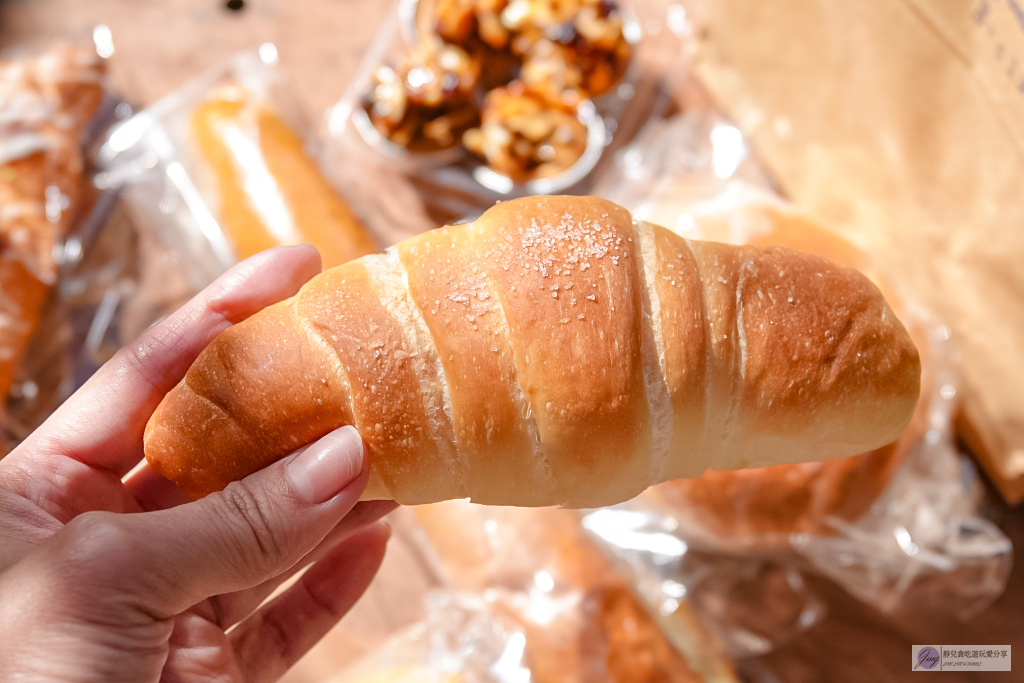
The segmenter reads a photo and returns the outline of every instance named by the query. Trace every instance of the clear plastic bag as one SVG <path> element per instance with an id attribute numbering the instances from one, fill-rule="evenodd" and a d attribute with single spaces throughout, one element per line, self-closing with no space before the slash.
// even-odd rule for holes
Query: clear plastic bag
<path id="1" fill-rule="evenodd" d="M 96 156 L 103 170 L 96 180 L 98 186 L 119 189 L 137 226 L 158 236 L 176 255 L 196 292 L 238 260 L 273 245 L 309 242 L 318 248 L 327 268 L 377 250 L 348 205 L 321 174 L 315 161 L 317 150 L 302 140 L 306 127 L 280 74 L 276 47 L 268 42 L 256 49 L 240 53 L 223 65 L 218 65 L 113 129 Z"/>
<path id="2" fill-rule="evenodd" d="M 426 615 L 424 620 L 395 635 L 372 652 L 332 679 L 331 683 L 529 683 L 534 680 L 524 658 L 526 639 L 525 633 L 499 611 L 493 600 L 483 595 L 451 591 L 431 593 L 426 598 Z"/>
<path id="3" fill-rule="evenodd" d="M 93 33 L 94 40 L 34 44 L 7 50 L 0 60 L 0 239 L 0 394 L 6 399 L 6 441 L 17 443 L 45 418 L 73 387 L 82 338 L 76 335 L 85 316 L 81 307 L 86 289 L 93 294 L 119 279 L 123 262 L 111 263 L 101 272 L 92 271 L 91 253 L 116 202 L 114 194 L 95 191 L 90 182 L 93 170 L 85 152 L 115 120 L 118 102 L 107 86 L 105 58 L 110 54 L 109 30 L 100 25 Z M 95 287 L 86 287 L 82 278 L 88 276 Z"/>
<path id="4" fill-rule="evenodd" d="M 938 377 L 929 401 L 927 428 L 913 443 L 890 483 L 865 514 L 852 521 L 834 515 L 816 519 L 824 528 L 816 533 L 772 534 L 770 545 L 756 535 L 714 534 L 702 522 L 700 509 L 666 502 L 656 488 L 626 504 L 585 514 L 583 525 L 605 548 L 670 635 L 674 632 L 675 609 L 681 595 L 716 625 L 730 653 L 739 657 L 764 654 L 815 624 L 824 614 L 824 605 L 806 585 L 801 575 L 812 570 L 828 576 L 856 597 L 884 611 L 922 608 L 925 602 L 966 620 L 992 603 L 1005 589 L 1012 561 L 1012 545 L 998 527 L 978 514 L 980 487 L 973 465 L 956 452 L 950 428 L 956 393 L 955 372 L 947 365 Z M 932 342 L 937 346 L 949 345 L 946 328 L 933 328 Z"/>
<path id="5" fill-rule="evenodd" d="M 736 681 L 731 661 L 723 655 L 719 644 L 683 599 L 678 606 L 675 651 L 624 582 L 581 528 L 577 512 L 550 508 L 527 509 L 483 506 L 457 500 L 434 505 L 418 506 L 409 511 L 423 532 L 419 545 L 438 568 L 437 573 L 458 589 L 480 593 L 523 631 L 526 639 L 525 660 L 535 683 L 608 681 L 646 683 L 657 681 Z"/>
<path id="6" fill-rule="evenodd" d="M 410 151 L 383 137 L 368 117 L 366 97 L 374 88 L 375 73 L 384 65 L 392 69 L 433 31 L 430 20 L 423 19 L 431 4 L 429 0 L 399 0 L 377 35 L 347 91 L 327 113 L 324 164 L 333 180 L 341 186 L 357 188 L 360 211 L 381 243 L 390 244 L 433 227 L 475 217 L 496 201 L 524 195 L 543 193 L 575 194 L 588 192 L 616 149 L 627 143 L 646 122 L 672 106 L 669 94 L 684 77 L 691 27 L 683 4 L 658 0 L 621 0 L 622 34 L 632 47 L 627 68 L 607 91 L 579 104 L 575 114 L 585 129 L 586 144 L 579 160 L 557 175 L 517 181 L 492 168 L 494 160 L 485 162 L 456 144 L 440 151 Z M 558 78 L 540 79 L 542 86 L 551 86 Z M 525 7 L 529 3 L 518 2 L 507 4 Z M 488 104 L 482 104 L 486 120 Z"/>
<path id="7" fill-rule="evenodd" d="M 638 218 L 662 224 L 689 238 L 802 247 L 859 268 L 878 284 L 915 339 L 923 359 L 922 395 L 915 417 L 899 441 L 884 449 L 850 459 L 731 472 L 710 472 L 698 479 L 662 484 L 625 505 L 586 514 L 583 524 L 615 559 L 649 607 L 672 633 L 672 607 L 682 594 L 716 623 L 731 653 L 742 656 L 763 654 L 814 624 L 823 615 L 823 605 L 801 578 L 807 570 L 826 574 L 858 598 L 884 611 L 922 601 L 921 589 L 940 584 L 943 608 L 965 619 L 987 607 L 1006 587 L 1012 555 L 1012 545 L 996 526 L 979 515 L 980 486 L 973 465 L 956 451 L 951 422 L 958 392 L 957 355 L 947 328 L 918 306 L 861 251 L 821 227 L 770 191 L 771 183 L 751 157 L 739 131 L 712 112 L 693 112 L 650 126 L 616 160 L 616 169 L 603 180 L 601 192 L 632 209 Z M 751 595 L 771 596 L 767 604 L 750 600 Z"/>

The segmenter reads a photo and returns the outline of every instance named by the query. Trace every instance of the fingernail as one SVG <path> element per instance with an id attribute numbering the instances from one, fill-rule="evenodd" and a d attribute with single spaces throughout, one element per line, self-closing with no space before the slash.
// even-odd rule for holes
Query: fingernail
<path id="1" fill-rule="evenodd" d="M 285 468 L 286 475 L 299 495 L 309 503 L 318 504 L 329 500 L 360 475 L 363 464 L 363 447 L 361 438 L 353 426 L 345 426 L 326 435 L 288 462 Z"/>

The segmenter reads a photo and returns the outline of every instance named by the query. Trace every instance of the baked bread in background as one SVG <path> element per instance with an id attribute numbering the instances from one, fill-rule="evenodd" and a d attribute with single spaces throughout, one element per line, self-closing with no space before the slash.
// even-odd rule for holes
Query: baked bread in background
<path id="1" fill-rule="evenodd" d="M 707 468 L 727 469 L 846 456 L 882 447 L 902 434 L 918 399 L 920 366 L 913 343 L 874 285 L 860 273 L 811 255 L 780 249 L 688 242 L 663 228 L 634 222 L 627 211 L 608 201 L 586 197 L 530 197 L 498 204 L 473 223 L 439 230 L 407 240 L 384 255 L 370 256 L 319 275 L 294 296 L 223 332 L 199 357 L 180 384 L 165 397 L 146 427 L 145 446 L 148 463 L 194 498 L 218 490 L 343 424 L 355 424 L 367 445 L 373 467 L 364 497 L 414 504 L 466 497 L 489 505 L 592 507 L 620 503 L 659 481 L 700 475 Z"/>
<path id="2" fill-rule="evenodd" d="M 49 286 L 34 275 L 21 260 L 0 255 L 0 393 L 5 398 L 10 393 L 21 358 L 33 334 L 39 325 L 41 309 Z"/>
<path id="3" fill-rule="evenodd" d="M 219 86 L 192 112 L 191 135 L 215 178 L 216 211 L 220 223 L 239 260 L 273 246 L 306 242 L 313 244 L 321 254 L 325 268 L 330 268 L 378 250 L 357 218 L 320 172 L 316 164 L 305 152 L 302 141 L 272 108 L 239 85 L 227 83 Z"/>
<path id="4" fill-rule="evenodd" d="M 736 680 L 731 661 L 683 600 L 677 610 L 683 654 L 675 650 L 592 541 L 584 533 L 575 512 L 552 508 L 521 509 L 478 506 L 462 500 L 415 507 L 411 511 L 448 576 L 458 589 L 474 591 L 496 590 L 503 613 L 525 630 L 527 664 L 535 683 L 582 683 L 586 681 L 615 681 L 619 683 L 651 683 L 728 682 Z"/>
<path id="5" fill-rule="evenodd" d="M 59 45 L 48 48 L 17 50 L 0 59 L 0 397 L 8 397 L 19 365 L 38 324 L 48 287 L 56 280 L 55 249 L 82 208 L 86 188 L 85 167 L 81 145 L 84 130 L 97 112 L 103 97 L 104 62 L 91 46 Z"/>

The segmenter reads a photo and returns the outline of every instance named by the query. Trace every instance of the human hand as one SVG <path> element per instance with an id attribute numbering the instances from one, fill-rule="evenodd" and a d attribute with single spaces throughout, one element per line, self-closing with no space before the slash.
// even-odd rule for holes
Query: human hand
<path id="1" fill-rule="evenodd" d="M 307 448 L 200 501 L 190 502 L 170 483 L 142 464 L 142 435 L 147 420 L 164 394 L 179 381 L 196 356 L 216 334 L 264 307 L 289 296 L 321 268 L 313 248 L 300 245 L 267 251 L 239 264 L 193 300 L 117 354 L 37 430 L 0 463 L 0 680 L 125 681 L 274 681 L 327 632 L 365 590 L 382 559 L 388 529 L 375 521 L 395 506 L 388 502 L 357 503 L 368 477 L 360 438 L 350 426 L 334 431 Z M 273 600 L 260 606 L 278 586 L 308 566 L 301 579 Z"/>

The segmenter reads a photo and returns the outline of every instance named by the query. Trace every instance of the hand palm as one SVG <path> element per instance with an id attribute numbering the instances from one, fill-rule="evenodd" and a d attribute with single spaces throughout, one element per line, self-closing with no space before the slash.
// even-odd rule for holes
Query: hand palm
<path id="1" fill-rule="evenodd" d="M 189 501 L 170 483 L 142 464 L 142 434 L 145 423 L 164 394 L 178 382 L 201 349 L 220 331 L 260 309 L 291 294 L 319 269 L 313 250 L 304 247 L 271 251 L 239 266 L 173 316 L 122 351 L 0 464 L 0 577 L 78 517 L 89 512 L 136 513 L 167 509 Z M 153 638 L 149 631 L 117 626 L 92 634 L 103 640 L 92 647 L 118 650 L 104 655 L 121 657 L 122 666 L 140 679 L 184 681 L 275 679 L 319 638 L 322 624 L 309 631 L 303 623 L 305 603 L 319 601 L 311 590 L 324 589 L 339 604 L 329 618 L 336 620 L 364 589 L 365 568 L 356 567 L 351 585 L 338 585 L 337 565 L 349 561 L 358 565 L 360 548 L 343 542 L 390 509 L 387 504 L 359 505 L 310 553 L 290 569 L 248 589 L 206 599 L 168 621 L 152 625 L 162 634 L 156 647 L 141 647 L 132 640 Z M 305 596 L 292 596 L 286 609 L 264 609 L 250 616 L 277 586 L 304 567 L 323 558 L 303 578 Z M 229 635 L 226 630 L 246 620 Z"/>
<path id="2" fill-rule="evenodd" d="M 40 463 L 30 459 L 17 463 L 17 468 L 5 468 L 0 479 L 0 498 L 5 519 L 0 534 L 0 573 L 10 567 L 72 519 L 85 512 L 102 511 L 117 513 L 142 512 L 143 508 L 123 482 L 110 471 L 88 465 L 59 454 Z M 147 662 L 136 661 L 134 668 L 140 679 L 157 679 L 188 681 L 243 681 L 245 677 L 224 627 L 218 624 L 214 599 L 206 599 L 176 619 L 165 649 Z"/>

